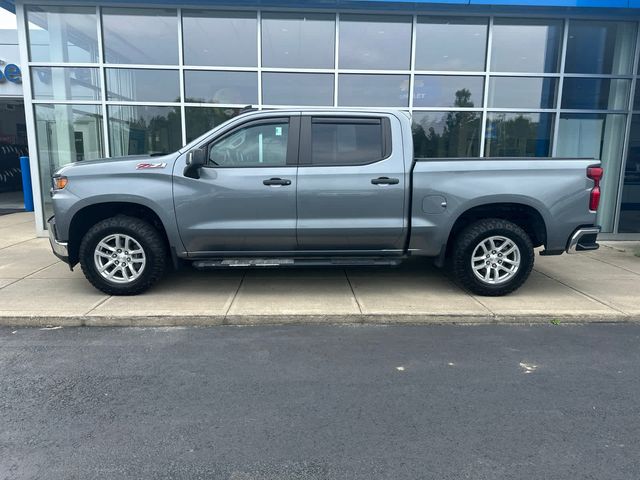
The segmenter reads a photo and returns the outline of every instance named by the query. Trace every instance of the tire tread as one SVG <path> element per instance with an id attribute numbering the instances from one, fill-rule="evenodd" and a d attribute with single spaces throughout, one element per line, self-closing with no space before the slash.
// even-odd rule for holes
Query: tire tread
<path id="1" fill-rule="evenodd" d="M 517 290 L 526 281 L 530 274 L 534 263 L 534 252 L 531 240 L 525 231 L 517 225 L 507 220 L 495 218 L 488 218 L 476 221 L 464 229 L 454 240 L 452 260 L 452 270 L 455 280 L 466 290 L 482 296 L 502 296 Z M 521 261 L 520 268 L 513 280 L 503 284 L 493 286 L 484 284 L 477 280 L 468 264 L 469 260 L 467 252 L 476 246 L 482 237 L 487 237 L 489 233 L 507 236 L 522 243 L 525 248 L 520 247 Z"/>
<path id="2" fill-rule="evenodd" d="M 147 222 L 138 218 L 121 215 L 117 215 L 101 221 L 92 226 L 83 237 L 80 245 L 79 256 L 82 272 L 90 283 L 96 288 L 109 295 L 136 295 L 147 290 L 161 278 L 166 270 L 167 256 L 165 243 L 157 229 Z M 94 242 L 98 242 L 96 238 L 116 229 L 121 230 L 125 233 L 131 233 L 143 246 L 147 260 L 146 268 L 139 280 L 131 284 L 116 285 L 106 282 L 95 269 L 93 263 L 93 256 Z"/>

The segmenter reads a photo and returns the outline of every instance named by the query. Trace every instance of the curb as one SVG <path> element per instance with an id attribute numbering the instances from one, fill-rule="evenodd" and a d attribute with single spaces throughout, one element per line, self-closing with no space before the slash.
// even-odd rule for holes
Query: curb
<path id="1" fill-rule="evenodd" d="M 556 322 L 566 324 L 603 323 L 631 323 L 640 322 L 640 317 L 622 314 L 604 315 L 504 315 L 430 315 L 426 314 L 410 315 L 270 315 L 248 316 L 224 315 L 200 316 L 83 316 L 8 316 L 0 317 L 0 326 L 23 327 L 44 327 L 51 326 L 74 327 L 84 326 L 91 327 L 157 327 L 180 326 L 208 326 L 231 325 L 241 326 L 262 325 L 284 325 L 353 324 L 384 325 L 427 325 L 450 324 L 478 325 L 495 324 L 544 324 Z"/>

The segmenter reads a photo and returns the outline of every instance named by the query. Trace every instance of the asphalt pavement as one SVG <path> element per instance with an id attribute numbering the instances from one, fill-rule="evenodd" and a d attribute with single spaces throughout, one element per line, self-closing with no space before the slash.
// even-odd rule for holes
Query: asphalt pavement
<path id="1" fill-rule="evenodd" d="M 302 479 L 635 479 L 640 471 L 640 325 L 634 324 L 549 325 L 476 325 L 376 326 L 372 325 L 131 328 L 0 328 L 0 479 L 227 479 L 231 480 Z"/>

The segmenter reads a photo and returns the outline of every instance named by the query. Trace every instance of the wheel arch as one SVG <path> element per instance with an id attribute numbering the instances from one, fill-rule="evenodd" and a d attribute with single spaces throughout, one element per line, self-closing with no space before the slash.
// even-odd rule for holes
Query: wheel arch
<path id="1" fill-rule="evenodd" d="M 538 209 L 528 204 L 516 202 L 494 202 L 477 205 L 467 209 L 459 215 L 453 223 L 448 236 L 446 244 L 445 256 L 449 257 L 455 237 L 469 225 L 479 220 L 489 218 L 496 218 L 510 221 L 517 225 L 525 231 L 533 243 L 534 247 L 545 246 L 547 239 L 547 226 L 543 216 Z"/>
<path id="2" fill-rule="evenodd" d="M 90 228 L 97 223 L 105 219 L 118 215 L 124 215 L 147 221 L 157 229 L 164 241 L 167 251 L 171 251 L 170 244 L 166 229 L 159 215 L 151 208 L 145 205 L 133 202 L 127 202 L 107 201 L 84 206 L 74 214 L 69 225 L 68 243 L 69 253 L 69 263 L 72 267 L 78 263 L 80 246 L 83 237 Z"/>

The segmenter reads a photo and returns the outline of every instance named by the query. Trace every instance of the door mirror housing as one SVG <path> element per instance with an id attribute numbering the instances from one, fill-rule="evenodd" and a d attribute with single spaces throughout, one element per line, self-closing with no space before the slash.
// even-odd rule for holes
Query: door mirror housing
<path id="1" fill-rule="evenodd" d="M 187 177 L 198 179 L 200 176 L 199 170 L 206 164 L 207 158 L 207 154 L 205 149 L 195 149 L 188 152 L 187 155 L 186 165 L 183 174 Z"/>

